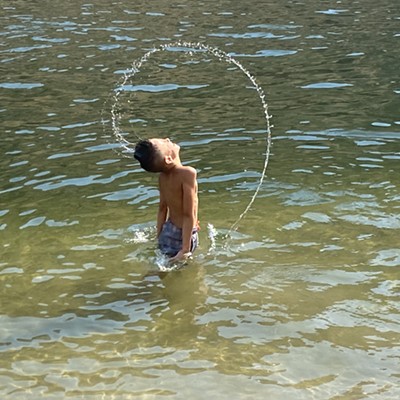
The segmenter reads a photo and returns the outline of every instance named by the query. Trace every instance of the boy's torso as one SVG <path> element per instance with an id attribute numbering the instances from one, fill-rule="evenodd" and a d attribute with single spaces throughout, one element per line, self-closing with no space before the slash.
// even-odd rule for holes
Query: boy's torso
<path id="1" fill-rule="evenodd" d="M 185 182 L 186 184 L 185 175 L 190 168 L 191 167 L 182 166 L 168 173 L 161 173 L 159 183 L 160 194 L 166 203 L 168 210 L 168 217 L 177 227 L 182 228 L 183 218 L 183 186 Z M 197 186 L 196 182 L 193 182 L 195 193 L 195 201 L 193 205 L 196 217 L 197 219 Z"/>

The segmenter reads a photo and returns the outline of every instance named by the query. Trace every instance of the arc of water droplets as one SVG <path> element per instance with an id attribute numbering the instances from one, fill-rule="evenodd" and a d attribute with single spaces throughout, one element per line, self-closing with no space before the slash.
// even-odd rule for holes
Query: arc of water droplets
<path id="1" fill-rule="evenodd" d="M 233 64 L 241 70 L 247 77 L 255 88 L 260 99 L 264 114 L 266 123 L 266 149 L 264 163 L 262 170 L 261 177 L 255 190 L 247 206 L 230 228 L 228 234 L 237 229 L 239 224 L 243 218 L 251 208 L 261 188 L 265 178 L 270 156 L 271 142 L 271 126 L 270 121 L 271 117 L 268 112 L 268 106 L 265 99 L 265 94 L 262 88 L 257 82 L 254 76 L 239 62 L 227 53 L 217 48 L 202 43 L 182 42 L 171 42 L 173 43 L 163 44 L 156 48 L 153 48 L 141 57 L 133 62 L 129 72 L 125 73 L 119 89 L 115 90 L 114 101 L 111 110 L 113 132 L 124 149 L 129 152 L 133 152 L 133 144 L 125 139 L 120 130 L 119 123 L 121 118 L 117 108 L 119 102 L 119 98 L 127 81 L 140 71 L 142 65 L 146 63 L 154 53 L 174 48 L 189 49 L 185 52 L 192 54 L 192 49 L 205 52 L 211 54 L 221 61 Z"/>

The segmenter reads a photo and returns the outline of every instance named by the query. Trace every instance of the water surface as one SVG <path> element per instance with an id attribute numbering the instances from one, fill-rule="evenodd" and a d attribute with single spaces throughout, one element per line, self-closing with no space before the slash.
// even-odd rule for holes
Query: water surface
<path id="1" fill-rule="evenodd" d="M 399 199 L 400 88 L 398 78 L 399 7 L 396 0 L 349 2 L 192 2 L 165 4 L 161 2 L 52 2 L 51 7 L 32 2 L 1 3 L 0 156 L 1 183 L 0 188 L 0 394 L 3 399 L 47 398 L 102 399 L 205 399 L 213 396 L 219 399 L 394 399 L 399 397 L 400 294 Z M 124 93 L 121 126 L 131 142 L 137 137 L 168 136 L 182 144 L 182 158 L 199 171 L 201 245 L 190 265 L 176 272 L 160 272 L 154 242 L 158 193 L 156 176 L 145 173 L 119 150 L 108 121 L 111 97 L 131 63 L 156 46 L 179 40 L 206 43 L 229 53 L 254 75 L 266 92 L 273 125 L 273 147 L 267 175 L 255 202 L 228 240 L 225 235 L 248 204 L 260 179 L 265 155 L 265 120 L 258 95 L 238 68 L 211 58 L 172 51 L 158 53 L 130 82 Z M 207 224 L 212 224 L 214 237 L 209 237 Z"/>

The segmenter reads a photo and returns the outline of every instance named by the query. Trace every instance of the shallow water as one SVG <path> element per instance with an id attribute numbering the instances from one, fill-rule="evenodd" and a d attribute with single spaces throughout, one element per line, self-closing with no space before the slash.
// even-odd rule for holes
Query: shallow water
<path id="1" fill-rule="evenodd" d="M 0 397 L 6 399 L 38 398 L 105 399 L 203 399 L 213 396 L 219 399 L 395 399 L 399 397 L 400 316 L 399 177 L 400 111 L 398 71 L 399 10 L 397 0 L 385 0 L 379 4 L 365 0 L 358 2 L 191 2 L 168 4 L 161 2 L 112 3 L 52 2 L 51 8 L 35 2 L 1 3 L 1 36 L 0 241 Z M 157 54 L 130 82 L 123 95 L 121 128 L 129 141 L 137 137 L 168 136 L 182 144 L 182 158 L 199 171 L 201 245 L 189 265 L 173 272 L 161 272 L 154 242 L 157 201 L 157 177 L 145 173 L 119 149 L 110 126 L 112 97 L 129 65 L 154 47 L 179 40 L 207 43 L 232 55 L 253 74 L 265 91 L 273 124 L 273 148 L 265 180 L 251 209 L 228 238 L 229 229 L 249 203 L 260 179 L 265 155 L 265 120 L 258 95 L 238 68 L 202 55 L 170 51 Z"/>

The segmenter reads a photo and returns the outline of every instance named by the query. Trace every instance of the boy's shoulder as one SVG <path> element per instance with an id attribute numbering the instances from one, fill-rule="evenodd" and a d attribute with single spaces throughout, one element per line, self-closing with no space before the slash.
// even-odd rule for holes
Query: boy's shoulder
<path id="1" fill-rule="evenodd" d="M 177 171 L 181 176 L 184 179 L 192 179 L 190 180 L 196 179 L 197 175 L 197 173 L 196 169 L 190 166 L 180 166 L 178 171 Z"/>
<path id="2" fill-rule="evenodd" d="M 197 173 L 196 169 L 190 166 L 186 166 L 182 165 L 179 168 L 179 170 L 183 173 L 189 174 L 193 174 L 197 175 Z"/>
<path id="3" fill-rule="evenodd" d="M 176 167 L 172 174 L 161 173 L 158 178 L 162 181 L 169 178 L 168 177 L 168 176 L 174 180 L 196 180 L 197 176 L 197 171 L 194 167 L 181 165 L 177 167 Z"/>
<path id="4" fill-rule="evenodd" d="M 196 169 L 190 166 L 185 166 L 181 165 L 175 169 L 174 174 L 175 178 L 173 178 L 174 180 L 184 182 L 191 184 L 195 182 L 197 178 L 197 173 Z"/>

